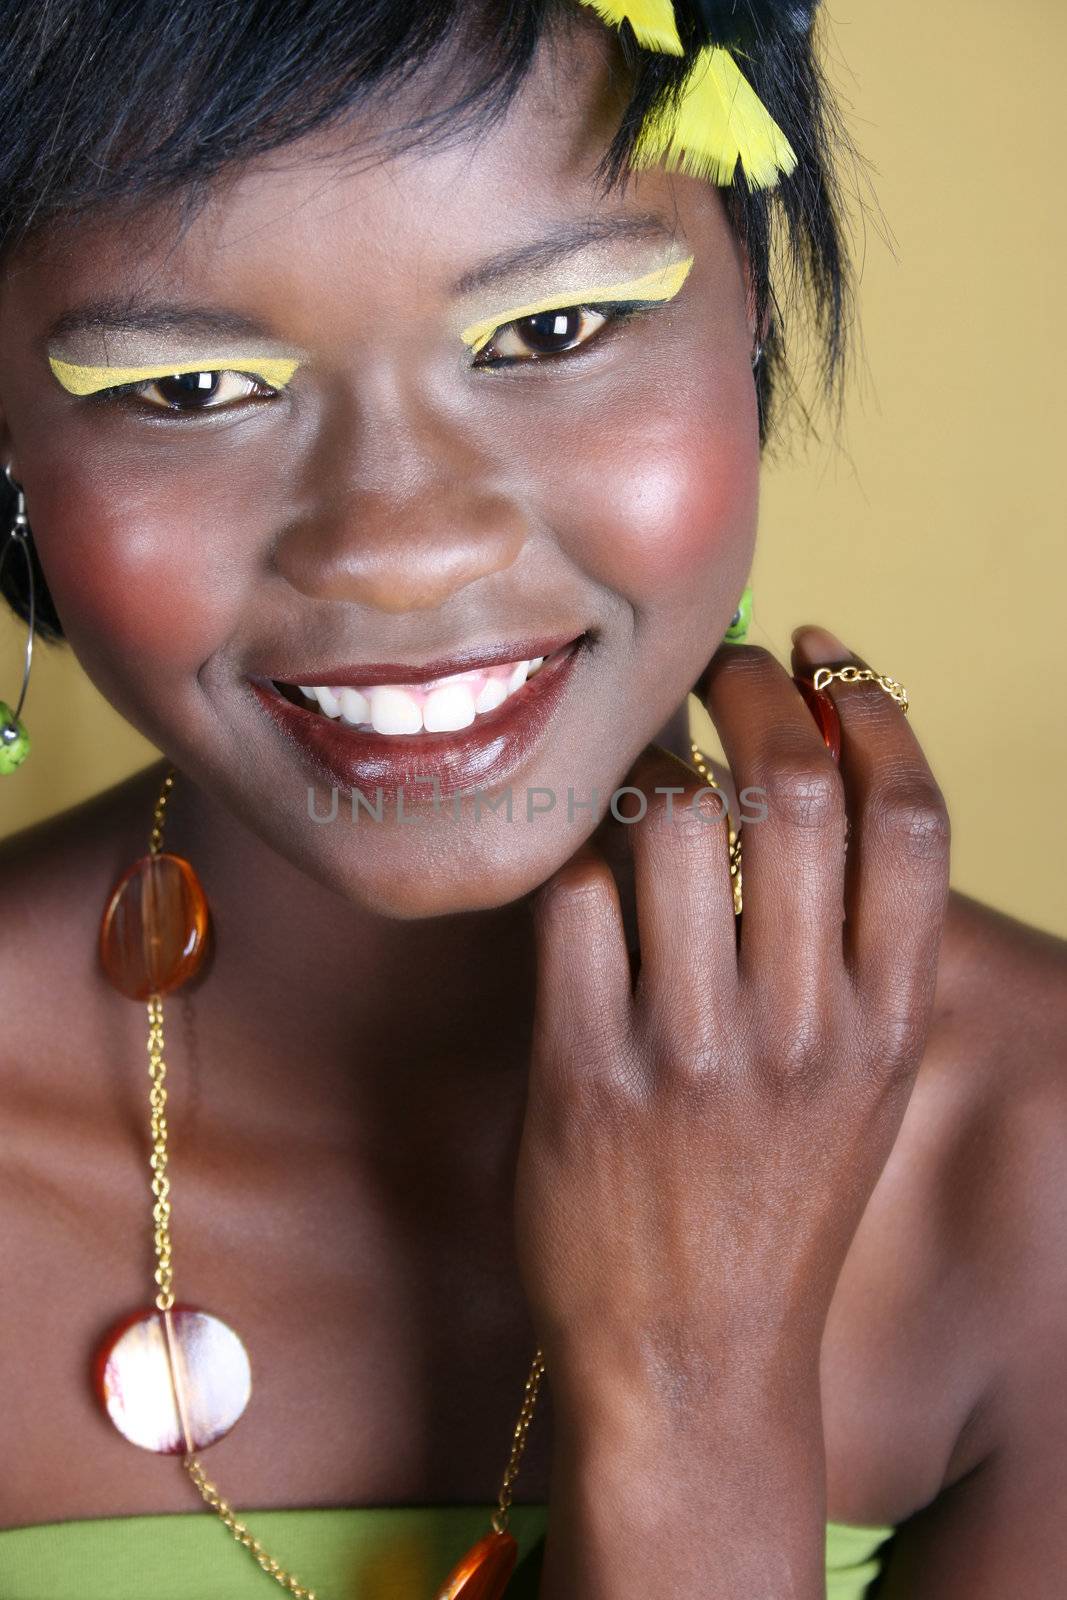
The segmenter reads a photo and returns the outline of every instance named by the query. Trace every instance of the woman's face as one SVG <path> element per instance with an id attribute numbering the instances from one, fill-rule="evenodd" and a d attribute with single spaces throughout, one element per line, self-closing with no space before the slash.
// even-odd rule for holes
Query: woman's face
<path id="1" fill-rule="evenodd" d="M 756 517 L 758 446 L 751 321 L 743 265 L 717 193 L 701 181 L 656 170 L 632 176 L 624 193 L 598 194 L 592 172 L 617 127 L 615 35 L 596 21 L 575 27 L 570 48 L 540 62 L 503 124 L 449 146 L 354 160 L 351 131 L 292 145 L 223 183 L 181 236 L 163 210 L 53 230 L 11 264 L 0 298 L 0 393 L 3 457 L 25 489 L 32 531 L 68 640 L 91 678 L 123 715 L 279 853 L 356 903 L 399 917 L 503 905 L 539 885 L 589 836 L 637 754 L 670 720 L 725 630 L 750 566 Z M 294 687 L 413 683 L 421 666 L 495 656 L 513 662 L 581 638 L 504 702 L 459 731 L 387 732 L 334 719 Z M 652 274 L 663 299 L 617 323 L 597 312 L 514 320 L 530 304 L 566 307 Z M 125 369 L 185 373 L 226 357 L 224 378 L 168 377 L 132 395 L 103 395 Z M 429 693 L 382 695 L 376 720 L 410 717 Z M 586 243 L 554 256 L 540 244 L 586 230 Z"/>

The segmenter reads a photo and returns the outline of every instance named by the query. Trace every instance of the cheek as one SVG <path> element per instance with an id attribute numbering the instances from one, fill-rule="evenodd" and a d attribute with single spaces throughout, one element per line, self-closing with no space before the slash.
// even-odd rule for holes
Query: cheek
<path id="1" fill-rule="evenodd" d="M 710 602 L 732 606 L 749 570 L 755 536 L 759 477 L 758 421 L 754 385 L 746 372 L 725 387 L 710 405 L 691 397 L 674 411 L 659 410 L 654 421 L 636 419 L 614 430 L 611 438 L 581 446 L 585 492 L 578 500 L 580 526 L 572 522 L 572 535 L 583 567 L 642 612 L 693 604 L 695 593 L 702 592 Z"/>
<path id="2" fill-rule="evenodd" d="M 50 491 L 46 474 L 37 474 L 32 523 L 49 585 L 73 647 L 88 665 L 103 658 L 135 660 L 161 674 L 187 678 L 226 637 L 233 614 L 233 527 L 215 526 L 211 496 L 203 491 L 132 493 L 109 473 L 105 485 L 97 473 L 79 472 L 67 458 L 53 481 L 62 486 Z"/>

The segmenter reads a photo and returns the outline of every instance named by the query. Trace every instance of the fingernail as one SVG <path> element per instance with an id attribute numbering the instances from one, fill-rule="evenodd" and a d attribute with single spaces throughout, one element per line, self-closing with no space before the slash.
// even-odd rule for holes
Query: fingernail
<path id="1" fill-rule="evenodd" d="M 840 661 L 849 655 L 847 647 L 834 635 L 823 627 L 814 625 L 803 625 L 792 632 L 792 642 L 804 659 L 811 664 L 816 665 Z"/>

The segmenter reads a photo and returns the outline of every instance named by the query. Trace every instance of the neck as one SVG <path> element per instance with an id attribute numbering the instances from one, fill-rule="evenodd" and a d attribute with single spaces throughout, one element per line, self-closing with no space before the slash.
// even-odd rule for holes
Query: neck
<path id="1" fill-rule="evenodd" d="M 205 887 L 213 924 L 212 948 L 201 972 L 180 996 L 182 1015 L 173 1032 L 196 1042 L 217 1116 L 236 1114 L 265 1132 L 298 1121 L 300 1133 L 342 1139 L 346 1130 L 379 1122 L 392 1129 L 454 1121 L 480 1096 L 502 1093 L 523 1058 L 534 979 L 532 930 L 525 900 L 488 911 L 415 920 L 394 920 L 351 903 L 280 856 L 194 781 L 179 774 L 168 803 L 164 847 L 188 858 Z"/>

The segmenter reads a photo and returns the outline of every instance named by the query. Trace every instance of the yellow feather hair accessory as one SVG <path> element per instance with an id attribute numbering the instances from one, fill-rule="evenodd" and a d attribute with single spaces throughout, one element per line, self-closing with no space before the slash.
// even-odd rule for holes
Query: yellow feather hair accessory
<path id="1" fill-rule="evenodd" d="M 773 187 L 782 175 L 793 171 L 798 161 L 792 146 L 738 66 L 730 50 L 720 46 L 707 46 L 699 52 L 679 91 L 677 108 L 667 107 L 648 119 L 636 143 L 631 164 L 635 169 L 661 165 L 726 187 L 732 183 L 739 162 L 750 190 Z M 672 0 L 580 0 L 613 25 L 629 19 L 641 46 L 674 54 L 683 53 L 674 18 Z"/>
<path id="2" fill-rule="evenodd" d="M 673 9 L 673 0 L 580 0 L 597 12 L 601 19 L 610 25 L 618 26 L 624 19 L 630 22 L 639 45 L 646 49 L 683 56 L 684 50 L 678 34 Z"/>
<path id="3" fill-rule="evenodd" d="M 722 186 L 732 184 L 739 161 L 749 190 L 774 187 L 780 175 L 792 172 L 797 163 L 796 153 L 726 48 L 711 46 L 701 50 L 681 90 L 677 113 L 665 110 L 647 122 L 636 145 L 631 164 L 637 169 L 662 163 L 668 170 L 679 170 Z"/>

